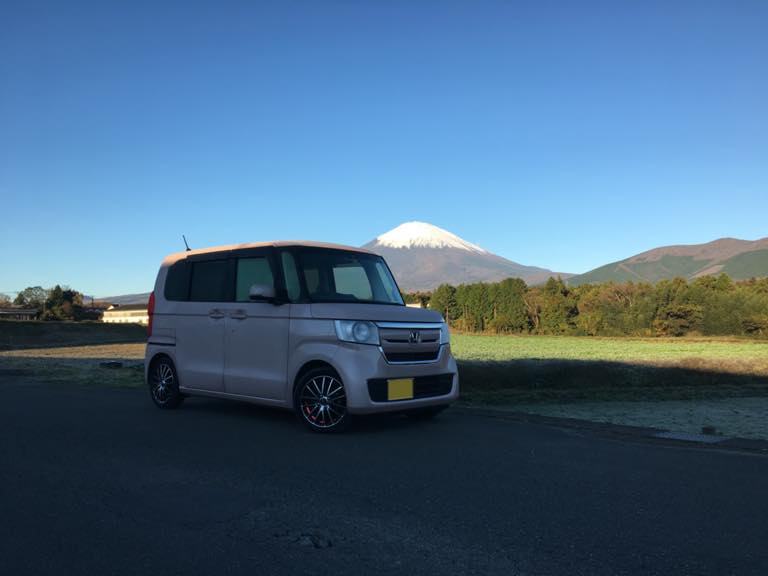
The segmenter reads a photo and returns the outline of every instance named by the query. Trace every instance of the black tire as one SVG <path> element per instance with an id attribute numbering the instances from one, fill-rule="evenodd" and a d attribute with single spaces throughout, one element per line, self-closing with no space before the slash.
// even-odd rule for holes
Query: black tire
<path id="1" fill-rule="evenodd" d="M 162 409 L 173 409 L 179 407 L 183 402 L 184 398 L 179 389 L 179 381 L 175 367 L 171 359 L 165 356 L 162 356 L 152 361 L 148 375 L 148 382 L 150 395 L 155 405 Z"/>
<path id="2" fill-rule="evenodd" d="M 413 410 L 408 412 L 407 415 L 411 418 L 421 420 L 428 420 L 432 419 L 441 413 L 449 407 L 447 404 L 442 406 L 438 406 L 432 407 Z"/>
<path id="3" fill-rule="evenodd" d="M 296 415 L 302 424 L 314 432 L 325 433 L 334 433 L 343 431 L 347 426 L 350 418 L 346 408 L 346 391 L 339 375 L 332 368 L 320 367 L 305 373 L 294 388 L 294 408 Z"/>

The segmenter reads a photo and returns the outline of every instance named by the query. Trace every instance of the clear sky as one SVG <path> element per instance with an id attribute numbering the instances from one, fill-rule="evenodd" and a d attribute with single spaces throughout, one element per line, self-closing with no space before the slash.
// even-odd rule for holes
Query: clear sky
<path id="1" fill-rule="evenodd" d="M 284 238 L 305 238 L 359 245 L 405 221 L 423 219 L 512 260 L 569 272 L 581 272 L 659 245 L 703 242 L 726 236 L 754 239 L 768 235 L 768 2 L 758 1 L 396 2 L 310 0 L 303 2 L 3 2 L 0 11 L 0 292 L 59 282 L 96 296 L 149 291 L 162 256 L 182 248 L 182 232 L 193 247 Z"/>

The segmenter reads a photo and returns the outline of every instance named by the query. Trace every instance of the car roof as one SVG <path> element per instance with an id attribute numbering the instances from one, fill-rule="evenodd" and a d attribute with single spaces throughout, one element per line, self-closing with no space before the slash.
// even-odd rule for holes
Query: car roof
<path id="1" fill-rule="evenodd" d="M 164 264 L 169 265 L 179 260 L 192 256 L 248 249 L 270 247 L 306 247 L 350 251 L 368 254 L 375 254 L 367 249 L 338 244 L 321 242 L 298 240 L 284 240 L 282 241 L 277 241 L 246 243 L 218 246 L 179 252 L 171 254 L 164 259 Z"/>

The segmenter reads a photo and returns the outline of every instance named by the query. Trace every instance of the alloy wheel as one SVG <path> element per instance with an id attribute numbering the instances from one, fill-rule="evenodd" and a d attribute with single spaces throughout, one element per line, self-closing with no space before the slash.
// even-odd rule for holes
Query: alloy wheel
<path id="1" fill-rule="evenodd" d="M 175 379 L 173 371 L 170 365 L 165 362 L 159 362 L 153 371 L 152 378 L 152 385 L 151 390 L 153 397 L 158 404 L 163 405 L 167 403 L 171 397 L 174 391 Z"/>
<path id="2" fill-rule="evenodd" d="M 338 379 L 330 375 L 318 375 L 306 381 L 301 388 L 299 394 L 300 411 L 305 421 L 312 427 L 327 430 L 337 426 L 346 418 L 346 397 L 343 385 Z"/>

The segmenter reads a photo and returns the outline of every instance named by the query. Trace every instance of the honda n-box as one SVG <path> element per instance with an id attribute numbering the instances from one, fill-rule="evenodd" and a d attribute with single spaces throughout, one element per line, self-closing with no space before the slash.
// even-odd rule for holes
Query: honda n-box
<path id="1" fill-rule="evenodd" d="M 456 364 L 451 354 L 448 328 L 438 312 L 405 306 L 395 280 L 383 258 L 366 250 L 329 244 L 302 242 L 274 242 L 231 246 L 183 252 L 168 256 L 161 265 L 149 305 L 149 334 L 144 370 L 153 402 L 161 408 L 176 408 L 188 396 L 200 395 L 246 401 L 294 410 L 301 421 L 312 430 L 324 432 L 344 429 L 351 415 L 400 411 L 419 417 L 433 417 L 459 396 L 459 381 Z"/>

